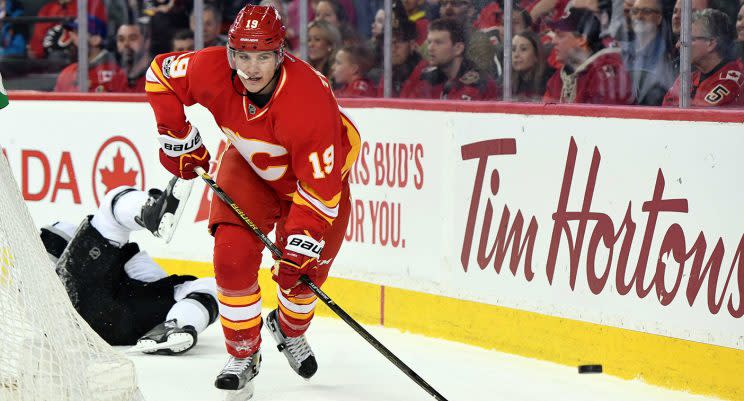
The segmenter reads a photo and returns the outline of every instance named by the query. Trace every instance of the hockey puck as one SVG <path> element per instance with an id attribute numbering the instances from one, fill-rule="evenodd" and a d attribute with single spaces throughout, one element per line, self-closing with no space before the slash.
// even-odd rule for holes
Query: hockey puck
<path id="1" fill-rule="evenodd" d="M 602 365 L 596 364 L 592 364 L 590 365 L 581 365 L 578 367 L 578 371 L 580 374 L 591 373 L 602 373 L 603 369 L 602 370 Z"/>

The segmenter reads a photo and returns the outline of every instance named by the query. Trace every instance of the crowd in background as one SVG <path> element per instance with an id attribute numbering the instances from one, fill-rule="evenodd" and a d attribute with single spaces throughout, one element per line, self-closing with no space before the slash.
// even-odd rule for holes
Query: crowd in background
<path id="1" fill-rule="evenodd" d="M 505 75 L 510 77 L 513 101 L 534 102 L 678 106 L 679 100 L 681 0 L 513 0 L 511 74 L 504 74 L 504 0 L 393 0 L 392 31 L 392 97 L 416 99 L 502 100 Z M 194 17 L 192 0 L 88 0 L 89 89 L 96 92 L 144 92 L 144 76 L 154 54 L 194 50 Z M 332 80 L 337 97 L 381 97 L 383 93 L 383 35 L 384 21 L 383 0 L 310 0 L 308 5 L 307 62 Z M 738 107 L 744 104 L 744 0 L 693 0 L 691 49 L 692 89 L 690 96 L 694 106 Z M 57 21 L 46 20 L 29 25 L 11 18 L 28 15 L 17 0 L 0 0 L 0 70 L 22 65 L 20 70 L 54 78 L 53 91 L 77 91 L 77 0 L 46 0 L 34 15 L 41 17 L 59 17 Z M 299 0 L 205 1 L 203 16 L 204 46 L 225 46 L 227 29 L 240 8 L 247 4 L 273 4 L 281 13 L 288 29 L 286 45 L 289 51 L 299 55 Z M 3 70 L 3 77 L 15 76 Z"/>

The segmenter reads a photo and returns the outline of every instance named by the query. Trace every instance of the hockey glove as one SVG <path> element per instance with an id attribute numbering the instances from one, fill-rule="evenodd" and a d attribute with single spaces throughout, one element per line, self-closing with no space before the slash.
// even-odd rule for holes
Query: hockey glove
<path id="1" fill-rule="evenodd" d="M 186 127 L 189 133 L 182 138 L 175 137 L 165 134 L 160 135 L 159 140 L 161 147 L 159 154 L 161 164 L 171 173 L 176 176 L 187 180 L 195 178 L 198 175 L 192 170 L 196 167 L 199 166 L 209 171 L 210 154 L 202 142 L 201 137 L 196 127 L 190 126 Z"/>
<path id="2" fill-rule="evenodd" d="M 313 281 L 317 273 L 317 262 L 324 245 L 324 241 L 319 242 L 311 237 L 306 235 L 295 234 L 288 237 L 283 258 L 277 261 L 273 270 L 273 278 L 284 292 L 288 293 L 300 284 L 299 279 L 302 275 L 307 275 Z"/>

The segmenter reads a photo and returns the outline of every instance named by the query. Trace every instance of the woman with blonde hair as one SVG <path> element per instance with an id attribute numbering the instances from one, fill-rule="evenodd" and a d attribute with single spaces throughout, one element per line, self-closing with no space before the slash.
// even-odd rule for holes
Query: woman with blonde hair
<path id="1" fill-rule="evenodd" d="M 334 26 L 323 20 L 314 20 L 308 24 L 308 63 L 313 67 L 324 75 L 328 77 L 334 56 L 335 50 L 339 48 L 341 44 L 341 35 L 338 29 Z"/>

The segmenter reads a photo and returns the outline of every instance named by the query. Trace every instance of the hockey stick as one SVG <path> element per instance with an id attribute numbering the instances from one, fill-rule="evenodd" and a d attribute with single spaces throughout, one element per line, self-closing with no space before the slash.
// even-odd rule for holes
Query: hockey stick
<path id="1" fill-rule="evenodd" d="M 310 279 L 307 275 L 303 275 L 299 280 L 308 286 L 315 295 L 362 337 L 374 347 L 379 352 L 417 384 L 439 401 L 447 401 L 447 399 L 443 396 L 374 337 L 339 306 Z M 266 246 L 276 257 L 281 258 L 282 254 L 281 250 L 264 234 L 256 224 L 251 221 L 234 201 L 220 188 L 206 171 L 202 168 L 197 166 L 194 170 L 201 177 L 220 199 L 228 205 L 233 211 L 251 230 Z"/>

